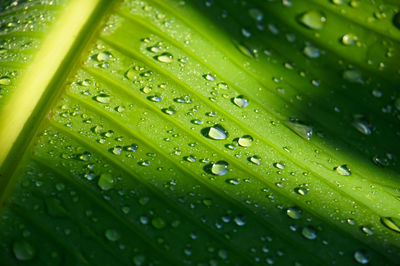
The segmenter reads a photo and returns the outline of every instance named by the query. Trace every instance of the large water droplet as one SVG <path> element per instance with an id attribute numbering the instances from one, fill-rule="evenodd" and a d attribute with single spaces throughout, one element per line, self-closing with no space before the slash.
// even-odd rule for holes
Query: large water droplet
<path id="1" fill-rule="evenodd" d="M 262 161 L 261 157 L 258 156 L 258 155 L 254 155 L 250 157 L 249 160 L 251 163 L 258 165 L 260 165 Z"/>
<path id="2" fill-rule="evenodd" d="M 252 18 L 257 21 L 261 21 L 263 19 L 263 15 L 262 11 L 257 8 L 250 8 L 248 11 L 249 14 L 251 18 Z"/>
<path id="3" fill-rule="evenodd" d="M 105 232 L 105 236 L 107 240 L 114 242 L 120 239 L 120 235 L 118 231 L 115 229 L 107 229 Z"/>
<path id="4" fill-rule="evenodd" d="M 241 95 L 239 96 L 238 96 L 232 99 L 233 103 L 237 106 L 241 108 L 244 108 L 248 106 L 249 102 L 249 101 L 245 96 Z"/>
<path id="5" fill-rule="evenodd" d="M 362 115 L 354 115 L 353 117 L 353 121 L 352 125 L 356 130 L 365 135 L 370 135 L 374 129 L 374 126 Z"/>
<path id="6" fill-rule="evenodd" d="M 302 210 L 300 208 L 296 207 L 292 207 L 288 208 L 286 212 L 287 216 L 293 219 L 300 219 L 302 216 Z"/>
<path id="7" fill-rule="evenodd" d="M 219 161 L 217 162 L 212 164 L 211 167 L 211 173 L 219 176 L 224 175 L 228 172 L 228 168 L 229 164 L 225 161 Z"/>
<path id="8" fill-rule="evenodd" d="M 316 239 L 317 235 L 317 230 L 312 226 L 308 226 L 304 227 L 302 231 L 302 235 L 306 238 L 310 240 Z"/>
<path id="9" fill-rule="evenodd" d="M 4 76 L 0 77 L 0 85 L 4 85 L 6 86 L 11 84 L 11 78 L 7 76 Z"/>
<path id="10" fill-rule="evenodd" d="M 157 229 L 161 229 L 165 227 L 166 225 L 165 221 L 160 217 L 155 217 L 157 218 L 153 218 L 151 222 L 152 226 Z"/>
<path id="11" fill-rule="evenodd" d="M 246 223 L 246 216 L 243 215 L 239 215 L 235 217 L 234 220 L 235 224 L 239 226 L 244 226 Z"/>
<path id="12" fill-rule="evenodd" d="M 354 258 L 356 261 L 357 262 L 361 264 L 365 264 L 369 263 L 370 259 L 370 255 L 367 251 L 363 250 L 359 250 L 354 253 Z"/>
<path id="13" fill-rule="evenodd" d="M 351 171 L 350 170 L 347 166 L 348 165 L 341 165 L 334 168 L 334 171 L 335 169 L 337 173 L 343 176 L 347 176 L 351 175 Z"/>
<path id="14" fill-rule="evenodd" d="M 14 242 L 12 247 L 13 251 L 14 254 L 17 259 L 21 261 L 27 261 L 33 259 L 36 253 L 35 249 L 31 244 L 24 240 L 19 240 Z"/>
<path id="15" fill-rule="evenodd" d="M 310 140 L 313 133 L 313 128 L 302 121 L 298 119 L 294 119 L 292 118 L 288 121 L 288 125 L 290 129 L 291 129 L 300 136 L 305 138 L 308 140 Z"/>
<path id="16" fill-rule="evenodd" d="M 106 104 L 111 102 L 111 99 L 109 95 L 105 94 L 100 94 L 96 96 L 95 95 L 95 100 L 98 102 Z"/>
<path id="17" fill-rule="evenodd" d="M 228 133 L 221 125 L 217 124 L 211 127 L 203 129 L 203 133 L 205 133 L 205 136 L 215 140 L 223 140 L 227 138 L 228 137 Z"/>
<path id="18" fill-rule="evenodd" d="M 108 60 L 112 58 L 113 57 L 111 53 L 109 52 L 99 52 L 101 53 L 97 54 L 96 59 L 98 62 L 103 62 Z"/>
<path id="19" fill-rule="evenodd" d="M 324 26 L 326 22 L 326 18 L 324 14 L 320 11 L 314 10 L 310 10 L 312 11 L 305 12 L 305 13 L 301 15 L 300 20 L 301 24 L 311 29 L 318 30 L 322 29 Z"/>
<path id="20" fill-rule="evenodd" d="M 304 47 L 303 53 L 309 58 L 318 58 L 320 55 L 320 50 L 316 47 L 309 45 L 308 45 Z"/>
<path id="21" fill-rule="evenodd" d="M 113 188 L 114 184 L 114 180 L 113 176 L 109 173 L 102 173 L 99 178 L 98 183 L 97 183 L 99 187 L 103 190 L 108 190 Z"/>
<path id="22" fill-rule="evenodd" d="M 400 233 L 400 220 L 399 218 L 387 217 L 381 217 L 380 221 L 381 221 L 382 224 L 391 230 L 396 232 L 399 233 Z"/>
<path id="23" fill-rule="evenodd" d="M 251 146 L 253 142 L 253 138 L 249 135 L 245 135 L 245 136 L 239 138 L 238 141 L 238 145 L 243 147 L 247 147 Z"/>
<path id="24" fill-rule="evenodd" d="M 173 58 L 172 54 L 168 53 L 169 52 L 165 52 L 155 57 L 159 62 L 168 63 L 169 63 L 173 62 Z"/>
<path id="25" fill-rule="evenodd" d="M 347 45 L 345 46 L 355 45 L 358 39 L 358 38 L 355 34 L 351 33 L 346 33 L 348 34 L 343 35 L 341 39 L 342 44 Z"/>

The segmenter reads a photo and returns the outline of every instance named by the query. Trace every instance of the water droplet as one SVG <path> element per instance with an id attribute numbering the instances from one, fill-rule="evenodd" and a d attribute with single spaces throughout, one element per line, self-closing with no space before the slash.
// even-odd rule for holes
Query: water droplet
<path id="1" fill-rule="evenodd" d="M 111 151 L 114 155 L 120 155 L 122 154 L 122 150 L 123 150 L 121 146 L 116 146 L 112 148 Z"/>
<path id="2" fill-rule="evenodd" d="M 362 115 L 354 115 L 353 117 L 353 121 L 352 125 L 356 130 L 365 135 L 371 135 L 372 131 L 374 130 L 374 126 Z"/>
<path id="3" fill-rule="evenodd" d="M 347 176 L 351 175 L 351 171 L 350 170 L 347 166 L 348 165 L 341 165 L 334 168 L 334 171 L 335 169 L 337 173 L 343 176 Z"/>
<path id="4" fill-rule="evenodd" d="M 132 258 L 132 262 L 133 262 L 135 266 L 140 266 L 144 265 L 145 260 L 145 256 L 141 255 L 137 255 Z"/>
<path id="5" fill-rule="evenodd" d="M 342 75 L 343 79 L 349 82 L 356 83 L 363 83 L 362 75 L 357 70 L 353 70 L 354 69 L 350 70 L 345 70 Z"/>
<path id="6" fill-rule="evenodd" d="M 240 137 L 238 140 L 238 145 L 243 147 L 247 147 L 251 146 L 253 142 L 253 138 L 249 135 L 247 135 Z"/>
<path id="7" fill-rule="evenodd" d="M 173 62 L 173 58 L 172 54 L 168 53 L 169 52 L 165 52 L 157 56 L 156 57 L 157 60 L 164 63 L 169 63 Z"/>
<path id="8" fill-rule="evenodd" d="M 203 74 L 203 78 L 209 81 L 215 81 L 215 77 L 213 75 L 209 74 L 205 74 L 204 76 Z"/>
<path id="9" fill-rule="evenodd" d="M 302 234 L 306 239 L 313 240 L 317 238 L 317 230 L 312 226 L 307 226 L 303 228 L 302 233 Z"/>
<path id="10" fill-rule="evenodd" d="M 343 35 L 341 39 L 342 44 L 347 45 L 345 46 L 355 45 L 358 39 L 358 38 L 355 34 L 351 33 L 346 33 L 348 34 Z"/>
<path id="11" fill-rule="evenodd" d="M 261 157 L 258 156 L 258 155 L 254 155 L 250 157 L 249 160 L 249 161 L 253 163 L 253 164 L 260 165 L 262 161 Z"/>
<path id="12" fill-rule="evenodd" d="M 305 26 L 311 29 L 318 30 L 322 29 L 323 28 L 325 23 L 326 23 L 326 18 L 324 14 L 320 11 L 314 10 L 313 10 L 303 13 L 300 18 L 300 22 Z"/>
<path id="13" fill-rule="evenodd" d="M 296 220 L 301 218 L 302 216 L 302 210 L 300 208 L 296 207 L 291 207 L 286 210 L 286 212 L 287 216 L 291 218 L 292 219 L 296 219 Z"/>
<path id="14" fill-rule="evenodd" d="M 385 167 L 389 165 L 389 162 L 387 158 L 379 156 L 380 155 L 376 155 L 374 156 L 373 156 L 372 160 L 376 165 L 381 167 Z"/>
<path id="15" fill-rule="evenodd" d="M 246 223 L 246 216 L 243 215 L 239 215 L 235 217 L 234 220 L 235 224 L 239 226 L 244 226 Z"/>
<path id="16" fill-rule="evenodd" d="M 297 187 L 296 189 L 295 187 L 295 192 L 300 195 L 303 196 L 307 195 L 308 193 L 308 189 L 304 187 Z"/>
<path id="17" fill-rule="evenodd" d="M 233 185 L 237 185 L 240 184 L 240 180 L 238 179 L 228 179 L 227 178 L 226 183 Z"/>
<path id="18" fill-rule="evenodd" d="M 228 172 L 228 168 L 229 164 L 225 161 L 219 161 L 217 162 L 212 164 L 211 167 L 211 173 L 215 175 L 221 176 L 226 174 Z"/>
<path id="19" fill-rule="evenodd" d="M 398 233 L 400 233 L 400 220 L 399 218 L 385 217 L 381 217 L 380 222 L 389 229 Z"/>
<path id="20" fill-rule="evenodd" d="M 105 236 L 107 240 L 114 242 L 120 239 L 120 235 L 118 231 L 115 229 L 107 229 L 105 232 Z"/>
<path id="21" fill-rule="evenodd" d="M 80 154 L 78 157 L 79 160 L 84 161 L 89 161 L 91 158 L 91 153 L 87 152 L 83 152 L 85 153 Z"/>
<path id="22" fill-rule="evenodd" d="M 163 108 L 162 111 L 163 112 L 168 115 L 174 115 L 176 112 L 176 110 L 174 106 L 170 106 L 167 108 Z"/>
<path id="23" fill-rule="evenodd" d="M 124 150 L 130 152 L 136 152 L 137 148 L 138 150 L 138 145 L 136 144 L 132 144 L 128 146 L 126 146 L 125 145 Z"/>
<path id="24" fill-rule="evenodd" d="M 354 253 L 354 258 L 356 261 L 357 262 L 361 264 L 365 264 L 369 263 L 370 259 L 370 254 L 365 250 L 359 250 Z"/>
<path id="25" fill-rule="evenodd" d="M 345 0 L 331 0 L 333 4 L 338 5 L 344 5 L 346 3 Z"/>
<path id="26" fill-rule="evenodd" d="M 313 132 L 313 128 L 302 121 L 298 119 L 291 118 L 288 122 L 288 124 L 289 128 L 293 130 L 294 132 L 300 136 L 305 138 L 308 140 L 310 140 L 312 136 Z"/>
<path id="27" fill-rule="evenodd" d="M 0 77 L 0 85 L 2 85 L 6 86 L 11 84 L 11 78 L 7 76 L 4 76 Z"/>
<path id="28" fill-rule="evenodd" d="M 285 169 L 285 165 L 284 164 L 280 162 L 277 162 L 273 164 L 274 167 L 278 169 L 282 169 L 281 170 Z"/>
<path id="29" fill-rule="evenodd" d="M 33 259 L 36 253 L 35 249 L 31 244 L 24 240 L 19 240 L 14 242 L 12 247 L 13 251 L 14 254 L 17 259 L 21 261 L 27 261 Z"/>
<path id="30" fill-rule="evenodd" d="M 130 80 L 132 81 L 137 79 L 136 72 L 133 68 L 128 69 L 125 73 L 125 77 Z"/>
<path id="31" fill-rule="evenodd" d="M 369 228 L 365 226 L 361 226 L 360 228 L 363 233 L 365 233 L 366 236 L 370 236 L 373 235 L 373 231 Z"/>
<path id="32" fill-rule="evenodd" d="M 244 108 L 248 106 L 249 102 L 249 100 L 242 95 L 241 95 L 239 96 L 238 96 L 232 99 L 233 103 L 237 106 L 241 108 Z"/>
<path id="33" fill-rule="evenodd" d="M 227 139 L 228 135 L 228 133 L 221 125 L 217 124 L 213 126 L 208 128 L 205 128 L 204 133 L 206 133 L 205 135 L 210 138 L 216 140 L 222 140 Z"/>
<path id="34" fill-rule="evenodd" d="M 113 57 L 111 53 L 109 52 L 99 52 L 101 53 L 97 54 L 96 59 L 98 62 L 103 62 L 108 60 L 112 58 Z"/>
<path id="35" fill-rule="evenodd" d="M 262 11 L 257 8 L 250 8 L 248 11 L 249 14 L 251 18 L 252 18 L 257 21 L 261 21 L 263 19 L 263 15 Z"/>
<path id="36" fill-rule="evenodd" d="M 149 96 L 148 99 L 153 102 L 161 102 L 162 101 L 162 97 L 158 95 L 153 95 L 155 96 Z"/>
<path id="37" fill-rule="evenodd" d="M 151 222 L 152 226 L 157 229 L 163 229 L 166 225 L 165 221 L 160 217 L 155 217 L 157 218 L 153 218 Z"/>
<path id="38" fill-rule="evenodd" d="M 196 162 L 196 156 L 192 155 L 188 155 L 190 156 L 186 156 L 185 159 L 186 161 L 190 162 L 194 163 L 192 162 Z"/>
<path id="39" fill-rule="evenodd" d="M 97 184 L 103 190 L 108 190 L 113 188 L 114 184 L 114 180 L 113 176 L 109 173 L 105 173 L 101 174 Z"/>
<path id="40" fill-rule="evenodd" d="M 95 99 L 97 102 L 106 104 L 111 102 L 111 99 L 109 95 L 105 94 L 100 94 L 96 96 L 95 95 Z"/>
<path id="41" fill-rule="evenodd" d="M 303 53 L 309 58 L 318 58 L 320 55 L 320 50 L 316 47 L 309 45 L 308 45 L 304 47 Z"/>
<path id="42" fill-rule="evenodd" d="M 202 202 L 206 207 L 208 207 L 212 206 L 213 202 L 211 199 L 203 199 Z"/>

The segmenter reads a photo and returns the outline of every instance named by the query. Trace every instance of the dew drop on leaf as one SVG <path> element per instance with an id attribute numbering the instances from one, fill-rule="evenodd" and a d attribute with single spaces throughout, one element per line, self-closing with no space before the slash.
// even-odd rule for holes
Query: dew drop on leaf
<path id="1" fill-rule="evenodd" d="M 258 156 L 258 155 L 254 155 L 250 157 L 249 160 L 251 163 L 258 165 L 260 165 L 262 161 L 261 157 Z"/>
<path id="2" fill-rule="evenodd" d="M 173 62 L 173 58 L 172 54 L 168 53 L 169 52 L 165 52 L 161 54 L 157 56 L 156 55 L 156 59 L 160 62 L 165 63 L 169 63 Z"/>
<path id="3" fill-rule="evenodd" d="M 0 85 L 2 85 L 6 86 L 11 84 L 11 78 L 7 76 L 4 76 L 0 77 Z"/>
<path id="4" fill-rule="evenodd" d="M 303 237 L 307 238 L 305 239 L 313 240 L 317 238 L 317 230 L 312 226 L 307 226 L 303 228 L 302 233 Z"/>
<path id="5" fill-rule="evenodd" d="M 217 162 L 212 164 L 211 167 L 211 173 L 219 176 L 224 175 L 228 172 L 228 168 L 229 164 L 225 161 L 219 161 Z"/>
<path id="6" fill-rule="evenodd" d="M 256 21 L 262 21 L 263 19 L 263 15 L 262 11 L 257 8 L 250 8 L 248 11 L 249 14 L 251 18 L 255 20 Z"/>
<path id="7" fill-rule="evenodd" d="M 305 139 L 310 140 L 312 136 L 313 132 L 313 128 L 302 121 L 301 120 L 292 118 L 288 121 L 288 125 L 290 129 L 291 129 L 297 134 L 302 137 L 307 138 Z"/>
<path id="8" fill-rule="evenodd" d="M 18 240 L 13 243 L 12 248 L 14 255 L 18 260 L 23 261 L 28 261 L 34 258 L 36 251 L 34 247 L 31 244 L 24 240 Z"/>
<path id="9" fill-rule="evenodd" d="M 308 58 L 318 58 L 320 55 L 320 51 L 317 47 L 309 45 L 308 45 L 304 47 L 303 52 Z"/>
<path id="10" fill-rule="evenodd" d="M 400 233 L 400 220 L 399 218 L 385 217 L 381 217 L 380 222 L 389 229 L 395 232 Z"/>
<path id="11" fill-rule="evenodd" d="M 246 216 L 243 215 L 239 215 L 235 217 L 234 220 L 235 224 L 239 226 L 244 226 L 246 223 Z"/>
<path id="12" fill-rule="evenodd" d="M 227 138 L 228 137 L 228 133 L 221 125 L 217 124 L 213 126 L 208 128 L 205 128 L 204 132 L 206 133 L 206 136 L 214 140 L 223 140 Z"/>
<path id="13" fill-rule="evenodd" d="M 350 170 L 347 166 L 348 165 L 341 165 L 334 168 L 334 169 L 338 174 L 343 176 L 347 176 L 351 175 L 351 171 Z"/>
<path id="14" fill-rule="evenodd" d="M 373 235 L 373 231 L 369 228 L 365 226 L 361 226 L 361 228 L 360 228 L 363 233 L 367 236 L 369 236 Z"/>
<path id="15" fill-rule="evenodd" d="M 209 74 L 205 74 L 204 76 L 203 74 L 203 78 L 206 80 L 211 81 L 215 81 L 215 77 L 213 75 Z"/>
<path id="16" fill-rule="evenodd" d="M 336 5 L 344 5 L 346 3 L 345 0 L 331 0 L 332 3 Z"/>
<path id="17" fill-rule="evenodd" d="M 111 99 L 109 95 L 105 94 L 100 94 L 96 96 L 95 95 L 95 100 L 100 103 L 106 104 L 111 102 Z"/>
<path id="18" fill-rule="evenodd" d="M 166 225 L 165 221 L 160 217 L 155 217 L 157 218 L 153 218 L 151 222 L 152 226 L 157 229 L 161 229 L 165 227 Z"/>
<path id="19" fill-rule="evenodd" d="M 103 190 L 108 190 L 113 188 L 114 184 L 114 180 L 113 176 L 109 173 L 102 173 L 99 178 L 98 183 L 97 183 L 99 187 Z"/>
<path id="20" fill-rule="evenodd" d="M 247 147 L 251 146 L 253 142 L 253 138 L 249 135 L 247 135 L 240 137 L 238 140 L 238 145 L 242 147 Z"/>
<path id="21" fill-rule="evenodd" d="M 354 253 L 354 258 L 356 261 L 357 262 L 361 264 L 365 264 L 369 263 L 370 259 L 370 255 L 367 251 L 363 250 L 359 250 L 355 252 Z"/>
<path id="22" fill-rule="evenodd" d="M 307 195 L 308 193 L 308 192 L 307 188 L 301 187 L 297 187 L 296 189 L 295 187 L 295 192 L 300 195 L 303 196 Z"/>
<path id="23" fill-rule="evenodd" d="M 346 45 L 347 46 L 355 45 L 358 39 L 358 38 L 355 34 L 351 33 L 346 33 L 348 34 L 343 35 L 341 39 L 342 44 Z"/>
<path id="24" fill-rule="evenodd" d="M 132 259 L 133 264 L 136 266 L 140 266 L 144 265 L 145 260 L 145 256 L 141 255 L 135 255 Z"/>
<path id="25" fill-rule="evenodd" d="M 300 20 L 301 24 L 302 24 L 307 27 L 314 30 L 319 30 L 323 28 L 327 20 L 325 14 L 320 11 L 315 10 L 311 10 L 311 11 L 306 12 L 301 15 Z"/>
<path id="26" fill-rule="evenodd" d="M 107 229 L 105 232 L 105 236 L 107 240 L 114 242 L 120 239 L 120 235 L 118 231 L 115 229 Z"/>
<path id="27" fill-rule="evenodd" d="M 148 97 L 149 100 L 153 102 L 161 102 L 162 101 L 162 97 L 157 95 L 152 96 Z"/>
<path id="28" fill-rule="evenodd" d="M 354 83 L 363 83 L 363 80 L 361 74 L 356 70 L 350 69 L 352 70 L 345 70 L 342 75 L 343 79 L 349 82 Z"/>
<path id="29" fill-rule="evenodd" d="M 296 219 L 296 220 L 301 218 L 302 216 L 302 210 L 300 208 L 296 207 L 291 207 L 286 210 L 286 212 L 287 216 L 291 218 L 292 219 Z"/>
<path id="30" fill-rule="evenodd" d="M 237 106 L 241 108 L 244 108 L 248 106 L 249 102 L 249 101 L 245 96 L 241 95 L 239 96 L 238 96 L 232 99 L 233 103 Z"/>

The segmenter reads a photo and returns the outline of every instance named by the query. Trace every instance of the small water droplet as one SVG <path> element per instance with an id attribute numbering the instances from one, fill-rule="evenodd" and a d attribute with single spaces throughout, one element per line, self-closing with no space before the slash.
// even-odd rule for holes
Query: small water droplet
<path id="1" fill-rule="evenodd" d="M 240 180 L 238 179 L 228 179 L 224 181 L 227 181 L 225 182 L 232 185 L 236 185 L 240 184 Z"/>
<path id="2" fill-rule="evenodd" d="M 373 156 L 372 160 L 376 165 L 381 167 L 385 167 L 389 165 L 389 162 L 387 158 L 377 155 Z"/>
<path id="3" fill-rule="evenodd" d="M 341 39 L 342 44 L 346 45 L 347 46 L 355 45 L 358 39 L 358 38 L 355 34 L 351 33 L 346 33 L 348 34 L 343 35 Z"/>
<path id="4" fill-rule="evenodd" d="M 123 148 L 120 146 L 116 146 L 112 148 L 111 151 L 114 155 L 121 155 L 122 153 Z"/>
<path id="5" fill-rule="evenodd" d="M 400 220 L 399 218 L 387 217 L 381 217 L 380 222 L 389 229 L 395 232 L 400 233 Z"/>
<path id="6" fill-rule="evenodd" d="M 225 161 L 219 161 L 217 162 L 212 164 L 211 167 L 211 172 L 212 174 L 220 176 L 225 175 L 228 171 L 229 164 Z"/>
<path id="7" fill-rule="evenodd" d="M 249 160 L 251 163 L 258 165 L 260 165 L 262 161 L 261 157 L 258 156 L 258 155 L 254 155 L 250 157 Z"/>
<path id="8" fill-rule="evenodd" d="M 342 75 L 343 79 L 349 82 L 356 83 L 363 83 L 362 75 L 356 70 L 352 69 L 350 70 L 345 70 Z"/>
<path id="9" fill-rule="evenodd" d="M 192 155 L 188 155 L 190 156 L 186 156 L 185 159 L 186 161 L 194 163 L 192 162 L 196 162 L 197 158 L 196 160 L 196 156 Z"/>
<path id="10" fill-rule="evenodd" d="M 91 158 L 91 153 L 87 152 L 83 152 L 85 153 L 80 154 L 78 157 L 79 160 L 84 161 L 89 161 Z"/>
<path id="11" fill-rule="evenodd" d="M 174 115 L 176 112 L 176 110 L 174 106 L 170 106 L 167 108 L 163 108 L 162 111 L 163 112 L 168 115 Z"/>
<path id="12" fill-rule="evenodd" d="M 96 96 L 95 95 L 95 99 L 97 102 L 106 104 L 111 102 L 111 99 L 109 95 L 105 94 L 100 94 Z"/>
<path id="13" fill-rule="evenodd" d="M 303 228 L 302 233 L 303 237 L 307 238 L 305 239 L 313 240 L 317 238 L 317 230 L 312 226 L 307 226 Z"/>
<path id="14" fill-rule="evenodd" d="M 304 47 L 303 53 L 309 58 L 318 58 L 320 55 L 320 50 L 316 47 L 309 45 L 308 45 Z"/>
<path id="15" fill-rule="evenodd" d="M 374 126 L 362 115 L 354 115 L 353 117 L 353 121 L 352 125 L 356 130 L 365 135 L 371 135 L 372 131 L 374 130 Z"/>
<path id="16" fill-rule="evenodd" d="M 36 251 L 34 247 L 31 244 L 24 240 L 18 240 L 14 242 L 12 247 L 14 255 L 18 260 L 23 261 L 28 261 L 34 258 Z"/>
<path id="17" fill-rule="evenodd" d="M 305 138 L 308 140 L 310 140 L 312 136 L 313 132 L 313 128 L 302 121 L 298 119 L 292 118 L 288 121 L 288 124 L 289 128 L 293 130 L 294 132 L 300 136 Z"/>
<path id="18" fill-rule="evenodd" d="M 292 219 L 296 219 L 296 220 L 301 218 L 302 216 L 302 210 L 300 208 L 296 207 L 291 207 L 286 210 L 286 212 L 287 216 L 291 218 Z"/>
<path id="19" fill-rule="evenodd" d="M 213 126 L 208 128 L 205 128 L 204 130 L 205 136 L 214 140 L 222 140 L 227 139 L 228 135 L 228 133 L 221 125 L 217 124 Z"/>
<path id="20" fill-rule="evenodd" d="M 351 171 L 350 170 L 347 166 L 348 165 L 341 165 L 334 168 L 334 171 L 335 169 L 337 173 L 343 176 L 347 176 L 351 175 Z"/>
<path id="21" fill-rule="evenodd" d="M 247 135 L 240 137 L 238 140 L 238 145 L 243 147 L 247 147 L 251 146 L 253 142 L 253 138 L 249 135 Z"/>
<path id="22" fill-rule="evenodd" d="M 248 106 L 249 102 L 249 101 L 245 96 L 241 95 L 239 96 L 238 96 L 232 99 L 233 103 L 237 106 L 241 108 L 244 108 Z"/>
<path id="23" fill-rule="evenodd" d="M 114 180 L 113 176 L 109 173 L 102 173 L 99 178 L 98 183 L 97 183 L 99 187 L 103 190 L 108 190 L 113 188 L 114 184 Z"/>
<path id="24" fill-rule="evenodd" d="M 132 262 L 133 262 L 135 266 L 140 266 L 144 265 L 145 260 L 145 256 L 143 255 L 136 255 L 132 258 Z"/>
<path id="25" fill-rule="evenodd" d="M 331 0 L 332 3 L 336 5 L 344 5 L 346 3 L 345 0 Z"/>
<path id="26" fill-rule="evenodd" d="M 105 236 L 107 240 L 114 242 L 120 239 L 120 235 L 118 231 L 115 229 L 107 229 L 105 232 Z"/>
<path id="27" fill-rule="evenodd" d="M 11 78 L 7 76 L 4 76 L 0 77 L 0 85 L 2 85 L 6 86 L 11 84 Z"/>
<path id="28" fill-rule="evenodd" d="M 303 196 L 307 195 L 308 193 L 308 189 L 304 187 L 297 187 L 296 189 L 295 187 L 295 192 L 300 195 Z"/>
<path id="29" fill-rule="evenodd" d="M 249 12 L 250 17 L 257 21 L 262 21 L 263 19 L 263 15 L 262 11 L 257 8 L 251 8 L 248 10 L 248 14 Z"/>
<path id="30" fill-rule="evenodd" d="M 239 226 L 244 226 L 246 223 L 246 216 L 243 215 L 239 215 L 235 217 L 234 220 L 235 224 Z"/>
<path id="31" fill-rule="evenodd" d="M 363 233 L 367 236 L 369 236 L 373 235 L 373 231 L 369 228 L 365 226 L 361 226 L 360 228 Z"/>
<path id="32" fill-rule="evenodd" d="M 301 24 L 302 24 L 307 27 L 314 30 L 319 30 L 323 28 L 327 20 L 324 14 L 320 11 L 315 10 L 311 10 L 311 11 L 306 12 L 301 15 L 300 20 Z"/>
<path id="33" fill-rule="evenodd" d="M 209 74 L 205 74 L 204 76 L 203 74 L 203 78 L 209 81 L 215 81 L 215 77 L 213 75 Z"/>
<path id="34" fill-rule="evenodd" d="M 160 217 L 155 217 L 157 218 L 153 218 L 151 222 L 152 226 L 157 229 L 163 229 L 166 225 L 165 221 Z"/>
<path id="35" fill-rule="evenodd" d="M 162 97 L 158 95 L 153 95 L 155 96 L 149 96 L 148 99 L 153 102 L 161 102 L 162 101 Z"/>
<path id="36" fill-rule="evenodd" d="M 280 162 L 277 162 L 273 164 L 274 167 L 278 169 L 282 169 L 281 170 L 285 169 L 285 165 L 284 164 Z"/>
<path id="37" fill-rule="evenodd" d="M 370 254 L 365 250 L 359 250 L 354 253 L 354 258 L 356 261 L 357 262 L 361 264 L 365 264 L 369 263 L 370 259 Z"/>
<path id="38" fill-rule="evenodd" d="M 112 58 L 113 57 L 111 53 L 109 52 L 101 52 L 96 55 L 96 60 L 99 62 L 103 62 L 108 60 Z"/>
<path id="39" fill-rule="evenodd" d="M 165 63 L 169 63 L 173 62 L 173 58 L 172 54 L 168 53 L 169 52 L 165 52 L 155 57 L 159 62 Z"/>

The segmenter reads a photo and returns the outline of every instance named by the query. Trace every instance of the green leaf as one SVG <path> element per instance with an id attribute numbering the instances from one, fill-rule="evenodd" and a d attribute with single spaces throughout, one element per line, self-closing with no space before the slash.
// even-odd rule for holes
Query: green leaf
<path id="1" fill-rule="evenodd" d="M 0 254 L 1 265 L 245 265 L 262 264 L 293 265 L 352 264 L 393 265 L 400 260 L 400 177 L 399 172 L 400 96 L 397 89 L 400 83 L 400 13 L 397 1 L 320 0 L 244 1 L 207 0 L 132 0 L 118 1 L 96 0 L 4 1 L 0 4 Z"/>

